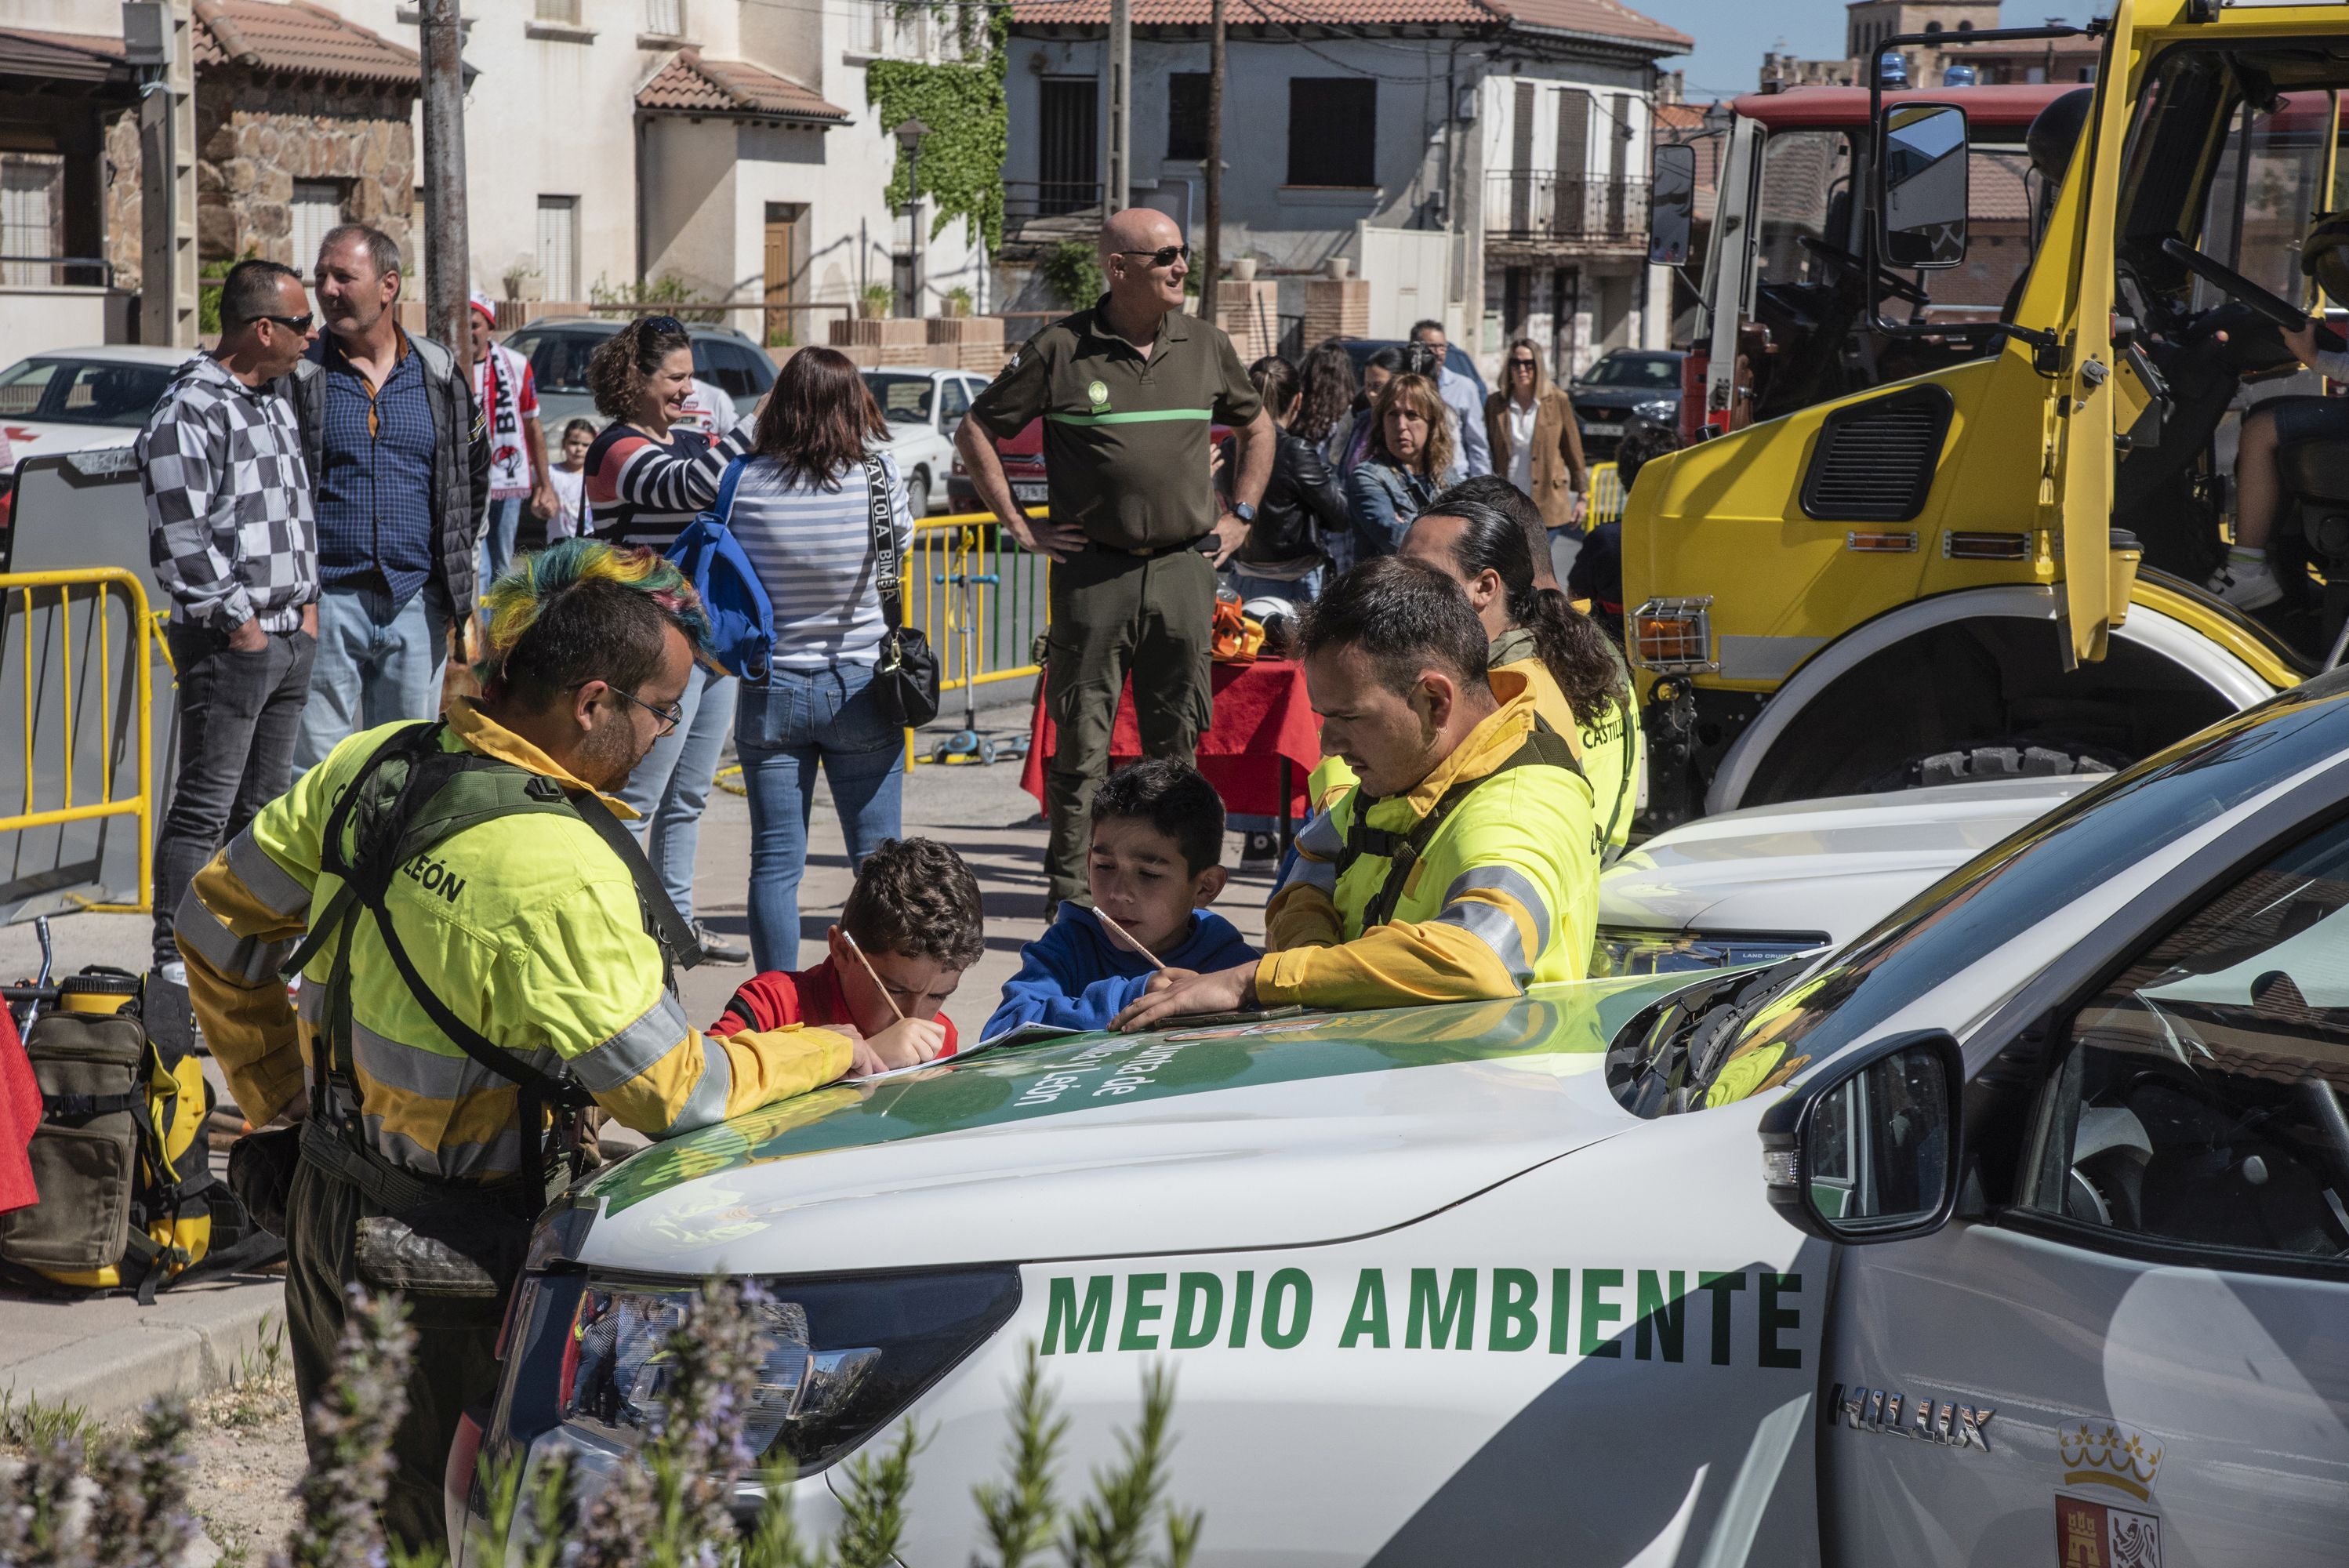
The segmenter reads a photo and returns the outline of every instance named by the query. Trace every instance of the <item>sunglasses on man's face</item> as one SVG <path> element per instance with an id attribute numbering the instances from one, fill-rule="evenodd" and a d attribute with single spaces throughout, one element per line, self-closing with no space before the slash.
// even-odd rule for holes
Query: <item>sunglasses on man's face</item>
<path id="1" fill-rule="evenodd" d="M 311 330 L 315 318 L 313 314 L 305 313 L 296 316 L 265 315 L 251 318 L 255 321 L 264 321 L 279 325 L 298 335 L 306 335 Z"/>
<path id="2" fill-rule="evenodd" d="M 1123 251 L 1115 253 L 1123 255 L 1138 255 L 1150 257 L 1150 265 L 1160 268 L 1170 266 L 1179 259 L 1187 263 L 1191 255 L 1191 249 L 1186 243 L 1162 247 L 1154 251 Z"/>

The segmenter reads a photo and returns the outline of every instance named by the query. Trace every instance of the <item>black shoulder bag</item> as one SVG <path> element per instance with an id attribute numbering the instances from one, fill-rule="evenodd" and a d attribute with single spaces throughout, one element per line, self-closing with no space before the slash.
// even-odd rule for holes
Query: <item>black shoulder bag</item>
<path id="1" fill-rule="evenodd" d="M 940 673 L 937 656 L 922 630 L 902 625 L 902 603 L 889 484 L 880 459 L 868 456 L 864 465 L 868 485 L 868 512 L 874 560 L 874 579 L 886 627 L 879 645 L 874 680 L 885 706 L 901 726 L 918 728 L 935 717 L 940 706 Z"/>

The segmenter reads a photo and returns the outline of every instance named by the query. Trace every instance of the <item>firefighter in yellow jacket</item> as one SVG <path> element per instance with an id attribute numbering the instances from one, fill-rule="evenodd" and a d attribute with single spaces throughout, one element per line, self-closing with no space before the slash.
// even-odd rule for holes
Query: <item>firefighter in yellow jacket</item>
<path id="1" fill-rule="evenodd" d="M 1360 781 L 1299 838 L 1299 860 L 1267 909 L 1268 954 L 1257 964 L 1209 974 L 1166 973 L 1115 1021 L 1123 1029 L 1148 1028 L 1179 1015 L 1292 1002 L 1320 1007 L 1380 1006 L 1516 995 L 1534 982 L 1579 979 L 1586 973 L 1598 900 L 1590 790 L 1564 739 L 1537 720 L 1534 696 L 1521 676 L 1487 670 L 1487 634 L 1454 580 L 1420 562 L 1387 557 L 1354 568 L 1308 610 L 1299 640 L 1311 700 L 1324 725 L 1324 748 L 1343 758 Z"/>
<path id="2" fill-rule="evenodd" d="M 860 1071 L 921 1059 L 917 1044 L 796 1027 L 710 1038 L 692 1027 L 668 982 L 678 924 L 617 819 L 633 814 L 611 796 L 667 727 L 708 627 L 688 584 L 660 557 L 580 540 L 535 556 L 492 588 L 483 699 L 455 704 L 440 730 L 395 725 L 351 737 L 269 806 L 197 876 L 175 917 L 195 1010 L 240 1109 L 256 1127 L 284 1117 L 302 1123 L 285 1203 L 291 1354 L 305 1413 L 331 1371 L 352 1281 L 404 1293 L 419 1336 L 384 1515 L 388 1533 L 413 1548 L 443 1542 L 443 1464 L 462 1413 L 495 1390 L 494 1345 L 513 1263 L 511 1246 L 564 1180 L 548 1141 L 588 1099 L 622 1124 L 654 1138 L 680 1134 Z M 412 818 L 391 818 L 390 851 L 365 861 L 378 783 L 390 765 L 461 780 L 436 798 L 475 801 L 418 853 Z M 298 1004 L 279 973 L 312 927 L 328 927 L 304 964 Z"/>

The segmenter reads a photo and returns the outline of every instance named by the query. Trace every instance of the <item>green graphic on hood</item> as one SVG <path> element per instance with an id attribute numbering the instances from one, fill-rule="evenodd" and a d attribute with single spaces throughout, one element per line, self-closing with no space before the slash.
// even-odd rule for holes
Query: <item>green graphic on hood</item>
<path id="1" fill-rule="evenodd" d="M 688 1180 L 806 1154 L 999 1125 L 1114 1104 L 1314 1078 L 1526 1057 L 1602 1053 L 1617 1030 L 1653 1000 L 1690 984 L 1692 975 L 1672 975 L 1541 986 L 1533 996 L 1484 1002 L 1288 1017 L 1138 1035 L 1092 1034 L 991 1049 L 920 1074 L 860 1085 L 835 1085 L 651 1147 L 593 1179 L 584 1191 L 608 1199 L 606 1212 L 616 1212 Z"/>

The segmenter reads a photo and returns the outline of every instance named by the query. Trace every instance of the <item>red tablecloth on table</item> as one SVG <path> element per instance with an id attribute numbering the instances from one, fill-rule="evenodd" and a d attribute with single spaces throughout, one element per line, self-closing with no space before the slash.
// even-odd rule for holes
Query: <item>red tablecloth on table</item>
<path id="1" fill-rule="evenodd" d="M 1301 666 L 1289 660 L 1260 659 L 1250 665 L 1216 664 L 1212 676 L 1213 716 L 1209 729 L 1200 738 L 1196 760 L 1203 774 L 1220 794 L 1228 812 L 1266 817 L 1280 816 L 1280 764 L 1284 758 L 1290 763 L 1289 816 L 1300 819 L 1307 814 L 1306 777 L 1320 758 L 1319 722 L 1309 707 Z M 1041 803 L 1045 794 L 1044 773 L 1056 742 L 1055 729 L 1039 703 L 1031 719 L 1031 744 L 1021 779 L 1022 788 Z M 1111 769 L 1139 759 L 1142 752 L 1130 682 L 1121 694 L 1111 746 Z"/>

